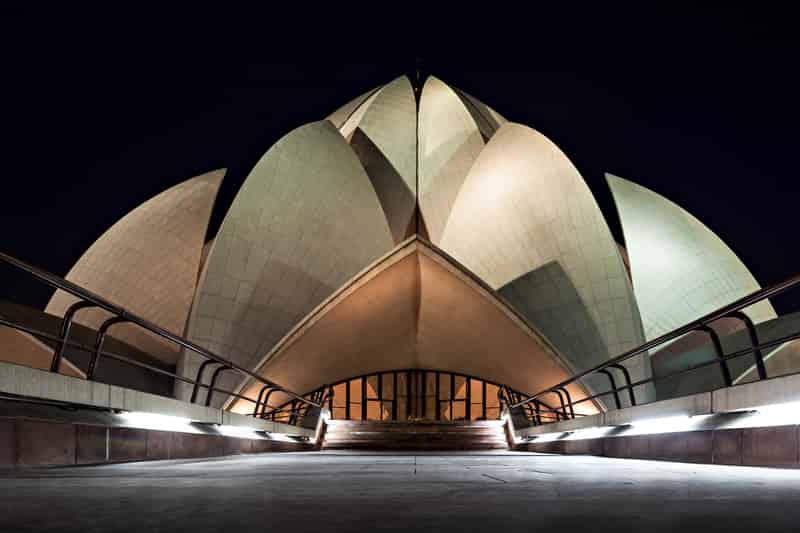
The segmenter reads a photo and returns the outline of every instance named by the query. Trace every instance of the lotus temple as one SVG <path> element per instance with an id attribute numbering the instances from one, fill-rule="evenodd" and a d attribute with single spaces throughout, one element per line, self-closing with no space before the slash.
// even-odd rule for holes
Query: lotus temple
<path id="1" fill-rule="evenodd" d="M 10 513 L 0 513 L 0 530 L 59 529 L 67 523 L 81 530 L 166 529 L 343 529 L 374 527 L 379 515 L 388 529 L 475 530 L 481 523 L 546 528 L 597 517 L 602 527 L 628 524 L 640 529 L 722 524 L 738 527 L 796 524 L 800 511 L 786 506 L 800 485 L 800 315 L 776 313 L 770 300 L 800 285 L 800 275 L 763 287 L 713 228 L 658 192 L 625 177 L 604 175 L 614 206 L 603 211 L 575 165 L 547 136 L 433 76 L 414 80 L 402 76 L 356 97 L 316 122 L 300 125 L 267 147 L 229 205 L 215 205 L 226 169 L 211 170 L 165 189 L 107 228 L 63 277 L 0 250 L 0 264 L 53 290 L 45 309 L 0 300 L 0 487 Z M 225 213 L 220 226 L 210 223 L 213 214 Z"/>
<path id="2" fill-rule="evenodd" d="M 337 383 L 333 415 L 382 419 L 473 417 L 498 416 L 497 385 L 530 394 L 653 339 L 761 288 L 744 264 L 705 224 L 668 199 L 628 179 L 606 175 L 618 212 L 602 213 L 578 170 L 555 144 L 531 127 L 510 121 L 486 104 L 436 78 L 427 78 L 418 100 L 409 78 L 401 77 L 353 99 L 319 121 L 298 127 L 268 148 L 244 182 L 216 235 L 207 234 L 209 219 L 225 170 L 211 171 L 171 187 L 135 209 L 107 230 L 79 259 L 65 278 L 303 395 Z M 109 331 L 110 339 L 129 355 L 189 378 L 196 377 L 203 358 L 140 329 L 122 323 Z M 624 363 L 635 381 L 713 358 L 702 335 L 694 333 Z M 143 374 L 111 361 L 97 368 L 106 381 L 189 400 L 191 386 L 167 377 Z M 638 387 L 636 393 L 644 402 L 694 392 L 722 383 L 718 370 L 710 368 L 686 377 Z M 17 347 L 10 361 L 48 368 L 53 348 L 30 335 L 4 327 L 2 340 Z M 55 324 L 77 297 L 57 290 L 43 312 L 10 306 L 5 312 L 44 324 Z M 785 328 L 795 317 L 778 317 L 767 299 L 743 311 L 767 336 Z M 789 343 L 765 354 L 771 376 L 798 366 L 798 350 Z M 737 347 L 746 343 L 742 320 L 728 319 L 714 326 L 725 346 Z M 255 399 L 260 384 L 231 373 L 220 373 L 219 385 Z M 76 315 L 75 326 L 96 331 L 107 317 L 103 310 L 88 309 Z M 583 397 L 607 385 L 596 375 L 569 386 L 573 397 Z M 232 396 L 216 395 L 210 404 L 240 413 L 253 408 Z M 85 355 L 62 360 L 62 372 L 85 377 Z M 734 361 L 733 382 L 752 380 L 753 362 Z M 620 217 L 625 242 L 614 241 L 606 217 Z M 586 413 L 605 409 L 606 398 L 584 405 Z M 449 398 L 462 400 L 451 413 Z"/>

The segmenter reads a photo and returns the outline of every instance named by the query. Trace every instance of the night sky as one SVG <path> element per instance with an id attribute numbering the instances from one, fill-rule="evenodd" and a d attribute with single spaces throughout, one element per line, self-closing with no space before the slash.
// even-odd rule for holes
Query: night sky
<path id="1" fill-rule="evenodd" d="M 689 210 L 728 243 L 764 286 L 800 271 L 796 220 L 799 189 L 796 166 L 800 117 L 799 39 L 794 12 L 659 7 L 592 10 L 576 4 L 561 12 L 543 10 L 488 18 L 464 12 L 449 22 L 421 22 L 402 30 L 346 19 L 307 23 L 301 15 L 285 16 L 267 12 L 159 11 L 150 13 L 42 8 L 0 8 L 3 186 L 0 196 L 0 249 L 63 276 L 87 247 L 118 219 L 150 197 L 189 177 L 220 167 L 229 168 L 211 222 L 214 231 L 251 167 L 276 140 L 298 125 L 323 118 L 350 99 L 401 74 L 430 73 L 484 101 L 508 119 L 534 127 L 552 139 L 573 161 L 595 194 L 617 238 L 622 239 L 603 173 L 609 171 L 647 186 Z M 52 291 L 0 267 L 0 297 L 43 308 Z M 800 296 L 777 301 L 778 313 L 796 309 Z"/>

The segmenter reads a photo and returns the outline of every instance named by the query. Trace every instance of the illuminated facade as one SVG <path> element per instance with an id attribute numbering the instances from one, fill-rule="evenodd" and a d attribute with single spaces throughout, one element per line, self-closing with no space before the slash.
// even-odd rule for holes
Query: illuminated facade
<path id="1" fill-rule="evenodd" d="M 295 128 L 266 151 L 244 182 L 215 236 L 205 235 L 211 211 L 224 171 L 213 172 L 177 185 L 134 210 L 99 239 L 74 266 L 67 278 L 292 390 L 309 392 L 337 383 L 334 416 L 375 405 L 376 417 L 479 417 L 496 408 L 485 387 L 505 386 L 525 394 L 545 388 L 688 322 L 759 287 L 752 276 L 725 244 L 692 216 L 659 195 L 624 179 L 608 176 L 625 235 L 625 249 L 616 242 L 585 181 L 564 153 L 540 132 L 505 119 L 487 105 L 431 76 L 417 94 L 409 79 L 402 76 L 347 103 L 325 119 Z M 120 324 L 111 335 L 178 368 L 179 374 L 195 379 L 201 360 L 189 353 L 178 353 L 143 332 L 133 333 Z M 260 387 L 224 371 L 216 385 L 255 398 Z M 651 353 L 625 362 L 634 382 L 652 376 Z M 757 324 L 776 318 L 767 301 L 747 311 Z M 608 384 L 593 378 L 567 391 L 577 398 Z M 57 292 L 46 312 L 61 315 L 72 300 Z M 216 394 L 211 404 L 245 412 L 243 402 Z M 104 317 L 87 309 L 75 321 L 95 329 Z M 651 385 L 636 390 L 642 401 L 656 398 Z M 190 389 L 176 383 L 175 396 L 188 400 Z M 582 407 L 586 413 L 609 407 L 599 402 Z M 162 253 L 165 237 L 171 252 Z"/>

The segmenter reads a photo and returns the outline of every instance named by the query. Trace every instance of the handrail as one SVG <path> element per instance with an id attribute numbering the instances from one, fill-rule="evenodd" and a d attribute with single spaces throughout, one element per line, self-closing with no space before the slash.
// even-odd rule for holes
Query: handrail
<path id="1" fill-rule="evenodd" d="M 29 274 L 50 286 L 67 292 L 157 335 L 209 359 L 213 360 L 262 383 L 271 386 L 297 400 L 321 409 L 322 405 L 304 398 L 298 394 L 285 388 L 278 384 L 260 376 L 251 371 L 204 348 L 147 320 L 136 315 L 75 284 L 5 253 L 0 252 L 0 261 L 19 269 Z"/>
<path id="2" fill-rule="evenodd" d="M 230 395 L 239 399 L 255 403 L 255 400 L 240 394 L 228 390 L 210 386 L 171 372 L 150 364 L 139 361 L 129 357 L 104 350 L 96 352 L 96 348 L 73 341 L 68 340 L 66 345 L 75 349 L 93 353 L 98 353 L 104 356 L 163 375 L 171 377 L 179 381 Z M 29 334 L 38 337 L 56 342 L 60 342 L 60 337 L 43 331 L 16 323 L 0 317 L 0 326 L 9 327 Z"/>
<path id="3" fill-rule="evenodd" d="M 654 348 L 698 329 L 712 322 L 728 316 L 765 299 L 782 293 L 800 284 L 800 274 L 796 274 L 780 282 L 747 295 L 704 316 L 674 330 L 664 334 L 624 353 L 586 370 L 577 373 L 565 380 L 549 388 L 529 396 L 525 399 L 509 406 L 509 409 L 514 409 L 531 402 L 543 395 L 554 392 L 589 375 L 632 358 Z M 649 378 L 626 386 L 621 389 L 632 388 L 655 380 L 657 378 Z M 611 391 L 598 395 L 594 395 L 592 398 L 608 394 Z M 587 399 L 583 399 L 574 403 L 581 403 Z M 746 353 L 754 351 L 751 347 Z M 711 364 L 719 364 L 716 360 Z"/>

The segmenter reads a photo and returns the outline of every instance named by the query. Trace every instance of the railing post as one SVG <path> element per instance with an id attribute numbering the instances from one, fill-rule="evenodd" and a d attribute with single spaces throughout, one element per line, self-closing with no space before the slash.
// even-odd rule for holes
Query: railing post
<path id="1" fill-rule="evenodd" d="M 209 359 L 202 362 L 198 370 L 193 388 L 192 394 L 190 399 L 190 403 L 195 403 L 204 372 L 206 367 L 211 364 L 220 364 L 215 361 Z M 210 394 L 210 388 L 209 391 Z"/>
<path id="2" fill-rule="evenodd" d="M 269 385 L 265 385 L 260 389 L 255 406 L 252 416 L 253 417 L 255 418 L 257 416 L 259 408 L 260 407 L 263 396 L 266 391 L 272 387 Z"/>
<path id="3" fill-rule="evenodd" d="M 609 365 L 609 368 L 615 368 L 621 371 L 625 380 L 627 387 L 630 402 L 632 407 L 636 405 L 635 393 L 632 386 L 632 382 L 630 374 L 627 368 L 619 363 Z"/>
<path id="4" fill-rule="evenodd" d="M 213 374 L 210 382 L 206 398 L 205 405 L 210 406 L 212 396 L 217 379 L 221 372 L 228 370 L 232 370 L 232 368 L 228 366 L 222 365 L 217 368 Z"/>
<path id="5" fill-rule="evenodd" d="M 612 391 L 615 403 L 617 409 L 621 409 L 621 403 L 619 395 L 613 375 L 609 371 L 605 369 L 598 370 L 598 372 L 607 376 L 610 382 L 611 386 L 611 391 Z"/>
<path id="6" fill-rule="evenodd" d="M 57 373 L 67 345 L 68 339 L 75 313 L 83 308 L 96 307 L 96 304 L 83 300 L 72 303 L 65 313 L 60 328 L 60 340 L 55 349 L 51 364 L 50 371 Z"/>
<path id="7" fill-rule="evenodd" d="M 711 339 L 713 347 L 714 347 L 715 355 L 719 363 L 720 370 L 722 374 L 723 380 L 726 387 L 730 387 L 732 384 L 732 379 L 727 362 L 724 358 L 724 353 L 719 336 L 714 329 L 707 325 L 698 326 L 698 331 L 702 331 L 708 334 Z"/>
<path id="8" fill-rule="evenodd" d="M 266 394 L 262 406 L 262 410 L 260 418 L 265 420 L 268 414 L 267 412 L 269 399 L 272 393 L 278 390 L 274 388 L 270 388 Z M 272 417 L 273 421 L 274 421 L 274 416 Z"/>
<path id="9" fill-rule="evenodd" d="M 86 380 L 93 380 L 94 375 L 101 355 L 105 339 L 108 329 L 115 324 L 129 322 L 128 319 L 117 316 L 108 319 L 101 324 L 96 337 L 95 348 L 89 363 L 86 375 Z"/>
<path id="10" fill-rule="evenodd" d="M 568 419 L 568 417 L 565 404 L 563 395 L 562 394 L 559 389 L 554 389 L 553 392 L 557 394 L 559 398 L 564 419 Z M 556 411 L 557 413 L 557 421 L 558 419 L 558 411 Z"/>
<path id="11" fill-rule="evenodd" d="M 560 387 L 560 390 L 563 391 L 564 395 L 566 396 L 567 402 L 569 408 L 570 416 L 573 420 L 575 417 L 574 410 L 570 394 L 566 387 Z"/>
<path id="12" fill-rule="evenodd" d="M 756 363 L 757 370 L 760 380 L 764 380 L 767 379 L 767 375 L 762 352 L 758 347 L 760 344 L 755 326 L 751 318 L 741 311 L 737 311 L 727 315 L 728 317 L 737 318 L 745 324 L 750 338 L 751 346 Z"/>

